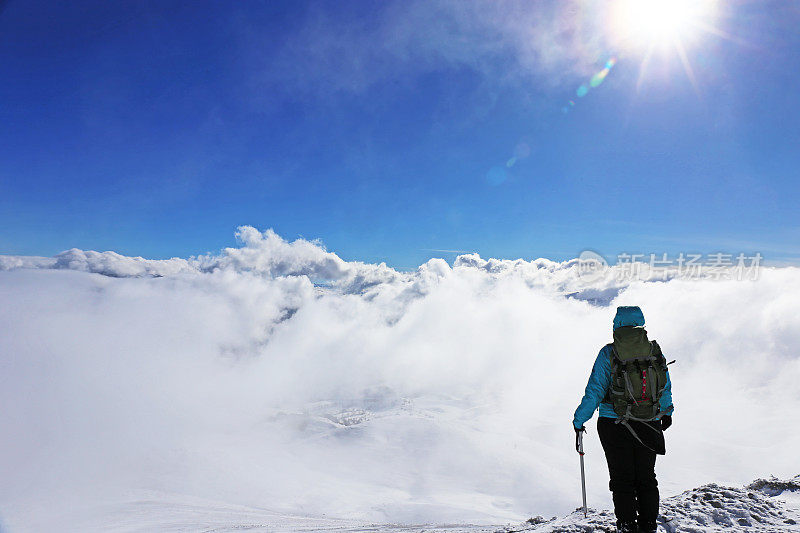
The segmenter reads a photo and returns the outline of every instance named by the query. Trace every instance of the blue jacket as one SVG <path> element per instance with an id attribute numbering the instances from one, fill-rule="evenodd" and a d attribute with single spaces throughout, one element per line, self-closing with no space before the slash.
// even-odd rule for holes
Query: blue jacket
<path id="1" fill-rule="evenodd" d="M 602 402 L 611 383 L 611 358 L 612 354 L 610 346 L 606 345 L 600 351 L 595 362 L 585 390 L 585 393 L 574 415 L 573 424 L 575 428 L 581 428 L 593 415 L 599 407 L 599 417 L 617 418 L 615 413 L 610 403 Z M 667 383 L 660 400 L 660 407 L 662 412 L 671 416 L 674 410 L 672 402 L 671 382 L 667 371 Z"/>

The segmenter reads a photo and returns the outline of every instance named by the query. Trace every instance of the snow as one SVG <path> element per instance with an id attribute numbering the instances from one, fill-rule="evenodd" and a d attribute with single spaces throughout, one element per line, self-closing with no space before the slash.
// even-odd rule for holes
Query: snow
<path id="1" fill-rule="evenodd" d="M 478 525 L 463 523 L 440 524 L 430 523 L 375 523 L 342 518 L 301 516 L 176 494 L 151 491 L 136 491 L 124 499 L 112 500 L 64 512 L 58 519 L 38 521 L 29 517 L 14 517 L 22 523 L 9 531 L 39 531 L 131 533 L 156 531 L 163 532 L 211 531 L 220 533 L 241 531 L 268 532 L 334 531 L 344 533 L 368 532 L 513 533 L 586 533 L 615 531 L 613 511 L 589 509 L 588 517 L 579 509 L 564 517 L 545 518 L 537 516 L 516 525 Z M 791 480 L 758 480 L 744 487 L 729 487 L 711 483 L 662 500 L 658 528 L 659 533 L 767 532 L 800 531 L 800 475 Z"/>
<path id="2" fill-rule="evenodd" d="M 800 531 L 800 508 L 797 504 L 797 499 L 800 495 L 800 475 L 785 481 L 776 479 L 756 481 L 744 487 L 723 486 L 712 483 L 666 498 L 662 498 L 658 523 L 658 531 L 668 533 L 707 533 L 731 531 L 765 532 Z M 588 517 L 584 518 L 582 510 L 578 509 L 568 516 L 561 518 L 544 519 L 539 516 L 523 524 L 502 528 L 507 533 L 529 531 L 537 533 L 588 533 L 594 531 L 615 531 L 613 512 L 590 510 Z"/>

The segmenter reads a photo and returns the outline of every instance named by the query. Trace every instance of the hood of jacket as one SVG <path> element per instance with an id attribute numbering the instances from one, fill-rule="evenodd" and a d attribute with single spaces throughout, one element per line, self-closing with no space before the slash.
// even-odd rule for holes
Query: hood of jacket
<path id="1" fill-rule="evenodd" d="M 621 306 L 617 308 L 613 323 L 613 329 L 615 332 L 618 328 L 626 326 L 632 326 L 643 327 L 645 324 L 645 320 L 641 309 L 637 306 Z"/>

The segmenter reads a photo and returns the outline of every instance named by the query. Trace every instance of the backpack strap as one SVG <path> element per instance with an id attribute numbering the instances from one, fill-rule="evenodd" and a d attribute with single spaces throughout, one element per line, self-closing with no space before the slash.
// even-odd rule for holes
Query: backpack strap
<path id="1" fill-rule="evenodd" d="M 658 406 L 654 404 L 654 417 L 651 419 L 643 419 L 634 417 L 630 411 L 630 405 L 629 403 L 625 417 L 618 417 L 615 421 L 616 424 L 620 424 L 627 428 L 628 430 L 639 443 L 646 448 L 658 454 L 658 452 L 643 442 L 629 423 L 631 420 L 643 422 L 644 426 L 657 433 L 661 431 L 646 423 L 654 420 L 659 421 L 663 415 L 663 413 L 657 412 Z"/>
<path id="2" fill-rule="evenodd" d="M 636 433 L 627 420 L 639 420 L 631 417 L 629 418 L 617 418 L 615 423 L 620 424 L 627 428 L 633 436 L 641 445 L 657 454 L 659 453 L 649 446 L 644 443 L 641 439 Z M 653 431 L 659 434 L 659 431 L 648 424 L 644 423 L 643 425 L 647 427 Z"/>
<path id="3" fill-rule="evenodd" d="M 610 383 L 605 395 L 601 401 L 607 403 L 611 403 L 611 391 L 613 384 L 613 377 L 616 372 L 617 366 L 620 362 L 615 349 L 613 343 L 610 343 L 605 346 L 610 347 L 611 354 L 610 358 L 610 362 L 611 366 L 610 374 L 612 378 L 612 383 Z"/>
<path id="4" fill-rule="evenodd" d="M 624 372 L 625 383 L 627 391 L 634 403 L 638 406 L 638 402 L 636 399 L 632 384 L 630 380 L 629 372 Z M 628 410 L 630 410 L 630 402 L 628 405 Z"/>
<path id="5" fill-rule="evenodd" d="M 646 371 L 646 376 L 650 383 L 651 396 L 651 400 L 655 406 L 657 403 L 657 397 L 656 392 L 658 389 L 658 380 L 657 373 L 653 371 L 653 366 L 649 365 Z M 649 356 L 652 361 L 658 360 L 653 356 L 654 349 L 654 345 L 651 341 L 650 348 L 650 354 Z"/>
<path id="6" fill-rule="evenodd" d="M 665 372 L 668 371 L 666 359 L 662 352 L 658 344 L 655 340 L 651 340 L 651 352 L 656 360 L 660 362 Z M 655 372 L 656 385 L 660 385 L 652 389 L 653 394 L 658 391 L 657 397 L 660 399 L 662 397 L 667 385 L 666 381 L 662 384 L 658 384 L 658 374 Z M 653 396 L 653 402 L 656 403 L 656 396 Z"/>

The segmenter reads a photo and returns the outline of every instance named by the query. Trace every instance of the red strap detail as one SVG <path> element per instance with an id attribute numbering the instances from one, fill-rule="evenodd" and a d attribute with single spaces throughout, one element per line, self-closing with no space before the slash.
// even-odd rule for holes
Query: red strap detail
<path id="1" fill-rule="evenodd" d="M 646 399 L 646 378 L 647 380 L 646 374 L 646 370 L 642 370 L 642 394 L 641 399 L 644 400 Z"/>

